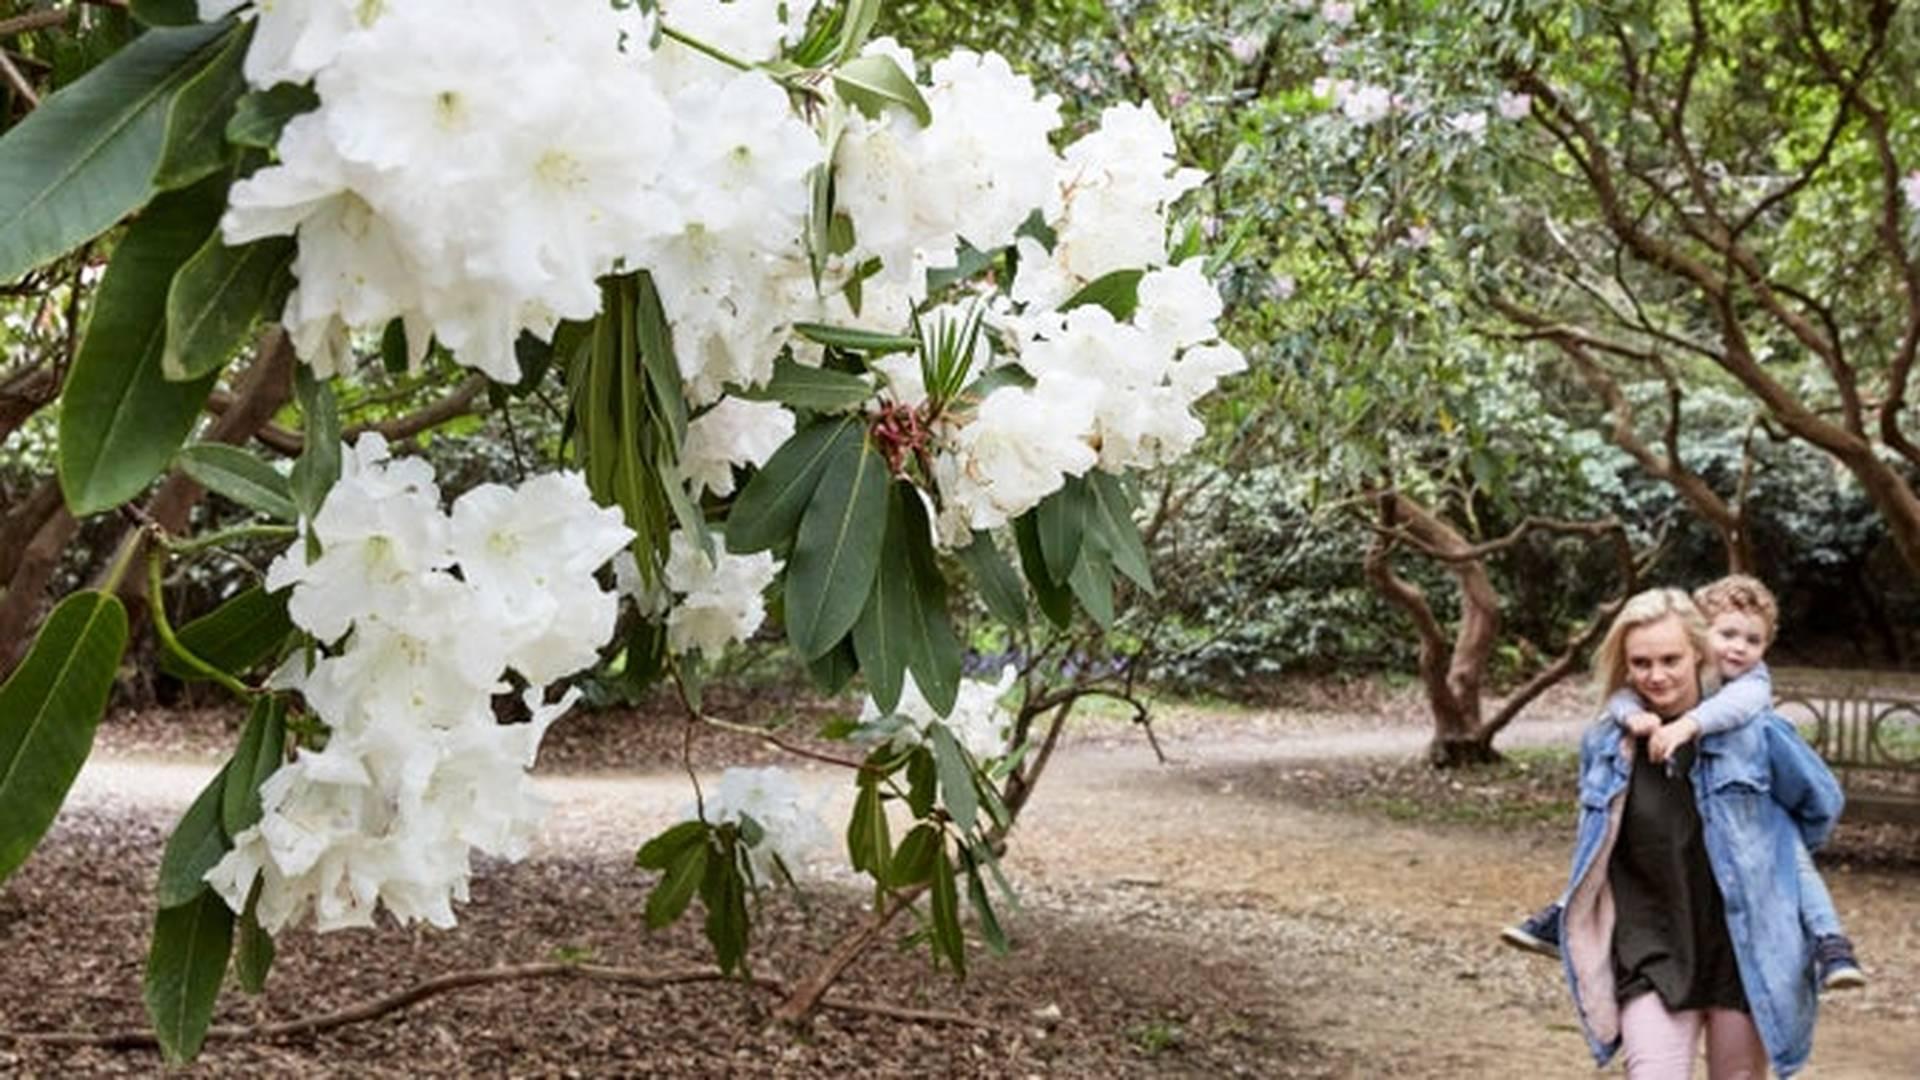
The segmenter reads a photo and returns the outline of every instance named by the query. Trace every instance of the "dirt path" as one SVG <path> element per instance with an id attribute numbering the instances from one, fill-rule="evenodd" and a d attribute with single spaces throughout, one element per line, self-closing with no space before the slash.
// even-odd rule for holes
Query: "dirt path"
<path id="1" fill-rule="evenodd" d="M 1280 766 L 1344 756 L 1417 753 L 1421 731 L 1391 728 L 1364 732 L 1178 741 L 1169 748 L 1177 763 L 1160 767 L 1142 743 L 1092 743 L 1065 750 L 1028 811 L 1006 865 L 1030 908 L 1242 960 L 1261 976 L 1292 1030 L 1324 1046 L 1356 1076 L 1592 1076 L 1554 964 L 1499 947 L 1493 935 L 1501 924 L 1553 895 L 1567 852 L 1552 838 L 1389 823 L 1308 809 L 1277 797 L 1270 773 Z M 1856 872 L 1829 881 L 1876 980 L 1866 992 L 1833 999 L 1823 1011 L 1819 1042 L 1806 1078 L 1920 1077 L 1920 896 L 1910 872 Z M 547 776 L 542 788 L 556 803 L 541 843 L 545 853 L 619 857 L 682 812 L 691 800 L 684 775 Z M 108 757 L 88 764 L 69 806 L 177 813 L 212 772 L 207 764 Z M 847 811 L 844 778 L 832 769 L 795 770 L 829 793 L 828 820 Z M 1543 723 L 1515 732 L 1514 743 L 1571 742 L 1576 725 Z M 1110 957 L 1111 964 L 1165 963 L 1166 949 Z"/>

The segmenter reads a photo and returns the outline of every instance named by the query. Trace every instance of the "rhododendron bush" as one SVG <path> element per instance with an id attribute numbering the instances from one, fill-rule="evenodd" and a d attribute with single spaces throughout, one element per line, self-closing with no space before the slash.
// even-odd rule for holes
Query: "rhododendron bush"
<path id="1" fill-rule="evenodd" d="M 165 851 L 146 997 L 170 1056 L 195 1054 L 228 962 L 257 991 L 283 928 L 458 923 L 475 855 L 524 856 L 544 808 L 529 774 L 545 732 L 580 699 L 570 679 L 613 658 L 630 684 L 670 678 L 698 720 L 700 672 L 777 612 L 786 642 L 830 693 L 861 679 L 866 711 L 842 733 L 864 748 L 844 850 L 886 911 L 924 900 L 933 954 L 962 969 L 961 885 L 989 942 L 1000 940 L 988 881 L 1031 774 L 1031 717 L 1057 704 L 1012 668 L 966 679 L 956 589 L 964 580 L 1002 622 L 1110 623 L 1117 593 L 1152 587 L 1128 478 L 1186 454 L 1205 431 L 1194 405 L 1245 362 L 1216 330 L 1222 303 L 1198 257 L 1168 248 L 1170 206 L 1204 177 L 1176 162 L 1171 129 L 1150 105 L 1115 105 L 1082 131 L 1063 127 L 1059 101 L 992 52 L 923 57 L 872 33 L 873 2 L 515 0 L 159 0 L 131 5 L 148 29 L 0 138 L 0 265 L 12 280 L 122 224 L 60 407 L 60 484 L 75 515 L 113 511 L 174 467 L 258 515 L 240 534 L 285 542 L 255 589 L 179 630 L 151 609 L 171 664 L 228 688 L 249 710 L 235 753 L 183 819 Z M 0 721 L 31 717 L 5 753 L 0 843 L 0 877 L 26 858 L 84 759 L 129 631 L 116 592 L 143 561 L 154 598 L 166 563 L 231 537 L 181 538 L 150 527 L 128 542 L 107 586 L 68 596 L 0 695 Z M 571 469 L 444 495 L 432 467 L 373 433 L 343 435 L 336 397 L 377 353 L 396 371 L 449 361 L 483 374 L 502 394 L 562 383 Z M 834 845 L 817 806 L 779 770 L 731 770 L 691 798 L 685 821 L 644 842 L 637 861 L 660 874 L 645 920 L 669 924 L 699 900 L 720 966 L 745 970 L 753 891 L 786 883 Z M 290 473 L 225 443 L 188 441 L 210 392 L 266 324 L 265 341 L 294 352 L 301 451 Z"/>

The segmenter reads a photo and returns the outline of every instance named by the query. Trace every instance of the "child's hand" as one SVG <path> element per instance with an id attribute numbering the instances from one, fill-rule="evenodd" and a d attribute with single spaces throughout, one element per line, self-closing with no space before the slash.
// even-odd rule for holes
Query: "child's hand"
<path id="1" fill-rule="evenodd" d="M 1691 715 L 1686 715 L 1654 733 L 1649 742 L 1649 758 L 1656 763 L 1665 762 L 1679 749 L 1698 736 L 1700 730 L 1698 724 Z"/>
<path id="2" fill-rule="evenodd" d="M 1661 721 L 1657 715 L 1645 711 L 1629 715 L 1624 721 L 1624 725 L 1629 734 L 1635 737 L 1647 737 L 1660 729 Z"/>

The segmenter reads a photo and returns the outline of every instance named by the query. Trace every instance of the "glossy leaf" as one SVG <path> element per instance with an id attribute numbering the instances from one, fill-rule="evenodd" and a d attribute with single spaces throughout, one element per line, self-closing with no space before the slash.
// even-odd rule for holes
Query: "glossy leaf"
<path id="1" fill-rule="evenodd" d="M 852 631 L 852 642 L 860 671 L 866 678 L 868 693 L 882 713 L 890 713 L 896 708 L 903 689 L 909 651 L 922 618 L 907 551 L 902 508 L 903 498 L 918 499 L 903 481 L 888 484 L 886 532 L 880 551 L 880 563 L 867 602 Z"/>
<path id="2" fill-rule="evenodd" d="M 889 824 L 877 784 L 869 782 L 864 774 L 846 832 L 850 863 L 855 871 L 869 873 L 883 882 L 891 864 L 892 848 Z"/>
<path id="3" fill-rule="evenodd" d="M 861 353 L 873 357 L 918 350 L 921 342 L 915 337 L 849 328 L 835 327 L 822 324 L 801 322 L 794 324 L 794 330 L 809 341 L 835 348 Z"/>
<path id="4" fill-rule="evenodd" d="M 213 385 L 213 374 L 186 383 L 166 380 L 160 363 L 166 336 L 166 295 L 173 276 L 212 231 L 225 205 L 225 177 L 216 176 L 185 190 L 161 196 L 136 222 L 119 245 L 99 289 L 92 314 L 60 401 L 58 473 L 68 506 L 77 517 L 99 512 L 135 498 L 170 465 L 175 452 L 192 428 Z"/>
<path id="5" fill-rule="evenodd" d="M 789 641 L 804 658 L 811 659 L 826 653 L 852 628 L 864 607 L 877 570 L 886 521 L 887 471 L 883 458 L 867 444 L 864 430 L 854 427 L 853 438 L 835 439 L 832 455 L 802 517 L 786 580 L 784 615 Z"/>
<path id="6" fill-rule="evenodd" d="M 127 640 L 127 616 L 117 597 L 85 590 L 68 595 L 49 615 L 32 647 L 0 689 L 0 882 L 4 882 L 33 850 L 55 817 L 91 749 L 94 734 L 107 702 Z"/>
<path id="7" fill-rule="evenodd" d="M 686 846 L 669 863 L 666 872 L 649 894 L 645 910 L 645 921 L 650 929 L 659 929 L 671 924 L 681 916 L 706 878 L 709 849 L 703 836 L 700 842 Z"/>
<path id="8" fill-rule="evenodd" d="M 293 282 L 291 268 L 296 246 L 290 237 L 269 237 L 238 247 L 228 247 L 217 230 L 179 270 L 169 288 L 166 304 L 167 329 L 161 364 L 168 380 L 187 381 L 220 370 L 246 346 L 260 320 L 276 318 Z"/>
<path id="9" fill-rule="evenodd" d="M 270 593 L 256 585 L 227 600 L 211 612 L 185 624 L 177 630 L 177 638 L 189 652 L 222 671 L 239 677 L 277 654 L 294 628 L 286 609 L 287 592 Z M 195 681 L 206 677 L 190 669 L 168 650 L 160 657 L 160 670 L 180 680 Z"/>
<path id="10" fill-rule="evenodd" d="M 1061 488 L 1042 500 L 1033 512 L 1046 568 L 1051 581 L 1061 584 L 1067 583 L 1079 558 L 1087 529 L 1090 504 L 1085 481 L 1080 478 L 1068 476 Z"/>
<path id="11" fill-rule="evenodd" d="M 223 443 L 195 443 L 182 448 L 177 457 L 177 463 L 183 472 L 208 489 L 270 519 L 291 523 L 297 516 L 288 479 L 260 458 L 239 447 Z"/>
<path id="12" fill-rule="evenodd" d="M 233 963 L 236 980 L 244 991 L 250 994 L 258 994 L 263 990 L 277 952 L 273 937 L 260 926 L 257 915 L 258 897 L 264 882 L 257 878 L 245 909 L 238 921 L 233 956 Z"/>
<path id="13" fill-rule="evenodd" d="M 295 393 L 305 424 L 303 451 L 292 468 L 289 480 L 294 502 L 302 518 L 311 521 L 317 516 L 330 489 L 338 479 L 341 471 L 341 427 L 336 396 L 325 381 L 314 378 L 306 365 L 296 365 L 294 380 Z"/>
<path id="14" fill-rule="evenodd" d="M 200 70 L 184 83 L 169 107 L 161 159 L 154 172 L 154 186 L 164 191 L 182 188 L 224 168 L 233 155 L 224 133 L 237 101 L 248 91 L 242 68 L 255 25 L 251 21 L 230 25 L 223 45 Z"/>
<path id="15" fill-rule="evenodd" d="M 835 88 L 842 97 L 870 117 L 878 118 L 890 104 L 904 108 L 923 128 L 932 122 L 931 109 L 912 78 L 889 56 L 874 53 L 853 58 L 832 72 Z"/>
<path id="16" fill-rule="evenodd" d="M 898 530 L 913 588 L 915 618 L 905 627 L 909 637 L 906 662 L 923 697 L 942 716 L 951 711 L 957 698 L 963 663 L 963 647 L 952 626 L 947 607 L 946 582 L 939 567 L 924 503 L 911 489 L 901 501 L 899 512 L 902 522 Z"/>
<path id="17" fill-rule="evenodd" d="M 1086 476 L 1091 503 L 1089 521 L 1111 559 L 1114 567 L 1149 593 L 1156 592 L 1143 539 L 1132 515 L 1132 505 L 1119 478 L 1095 468 Z"/>
<path id="18" fill-rule="evenodd" d="M 969 573 L 972 583 L 992 615 L 1003 622 L 1016 626 L 1025 625 L 1028 615 L 1024 589 L 1017 573 L 996 545 L 990 533 L 983 530 L 975 530 L 970 545 L 955 552 Z"/>
<path id="19" fill-rule="evenodd" d="M 1065 628 L 1071 619 L 1072 595 L 1069 588 L 1052 580 L 1043 554 L 1034 512 L 1030 512 L 1014 521 L 1014 530 L 1023 572 L 1032 592 L 1035 601 L 1044 616 L 1056 627 Z"/>
<path id="20" fill-rule="evenodd" d="M 203 888 L 191 902 L 158 911 L 143 986 L 143 998 L 164 1056 L 172 1064 L 183 1064 L 197 1055 L 206 1032 L 232 950 L 234 914 L 211 888 Z"/>
<path id="21" fill-rule="evenodd" d="M 222 789 L 221 824 L 229 839 L 259 822 L 262 815 L 260 787 L 281 766 L 286 747 L 285 706 L 278 697 L 268 695 L 257 698 L 227 771 L 227 779 Z"/>
<path id="22" fill-rule="evenodd" d="M 205 889 L 204 876 L 221 858 L 230 846 L 221 822 L 225 785 L 233 768 L 231 761 L 219 770 L 203 789 L 176 825 L 166 844 L 161 861 L 156 892 L 158 905 L 165 910 L 192 902 Z"/>
<path id="23" fill-rule="evenodd" d="M 743 488 L 729 513 L 726 540 L 729 551 L 742 554 L 778 547 L 791 540 L 830 460 L 846 445 L 864 438 L 864 429 L 854 416 L 816 422 L 785 442 Z"/>
<path id="24" fill-rule="evenodd" d="M 1064 311 L 1091 304 L 1106 308 L 1116 320 L 1124 321 L 1130 319 L 1138 306 L 1138 286 L 1145 272 L 1136 268 L 1110 272 L 1090 282 L 1061 305 L 1059 310 Z"/>
<path id="25" fill-rule="evenodd" d="M 792 409 L 802 409 L 818 413 L 845 412 L 866 402 L 874 393 L 873 383 L 865 377 L 830 369 L 803 365 L 784 358 L 776 362 L 772 378 L 766 385 L 736 392 L 731 396 L 754 401 L 776 401 Z"/>
<path id="26" fill-rule="evenodd" d="M 961 831 L 972 831 L 977 818 L 978 804 L 971 767 L 963 750 L 945 725 L 934 724 L 929 726 L 930 745 L 938 776 L 941 802 Z"/>
<path id="27" fill-rule="evenodd" d="M 281 83 L 265 90 L 255 90 L 240 98 L 227 124 L 226 139 L 235 145 L 260 149 L 273 149 L 284 127 L 295 116 L 316 110 L 320 103 L 317 93 L 307 84 Z"/>
<path id="28" fill-rule="evenodd" d="M 195 25 L 200 22 L 197 0 L 129 0 L 128 7 L 132 15 L 140 22 L 150 27 L 174 27 Z"/>
<path id="29" fill-rule="evenodd" d="M 57 91 L 0 138 L 0 281 L 12 281 L 106 230 L 152 196 L 152 179 L 164 145 L 168 113 L 175 95 L 217 48 L 225 27 L 215 25 L 152 30 L 143 34 L 81 78 Z"/>
<path id="30" fill-rule="evenodd" d="M 960 922 L 958 900 L 953 868 L 945 844 L 940 844 L 936 850 L 930 892 L 931 924 L 931 935 L 936 957 L 946 957 L 957 974 L 964 976 L 966 967 L 964 934 Z"/>
<path id="31" fill-rule="evenodd" d="M 704 932 L 715 950 L 717 963 L 725 974 L 744 967 L 750 922 L 746 906 L 746 886 L 736 861 L 728 850 L 709 850 L 701 888 L 702 900 L 707 909 Z"/>
<path id="32" fill-rule="evenodd" d="M 893 888 L 901 889 L 929 881 L 933 872 L 936 848 L 944 843 L 944 835 L 938 827 L 931 824 L 922 823 L 909 831 L 894 854 L 889 873 L 889 883 Z"/>
<path id="33" fill-rule="evenodd" d="M 687 849 L 697 843 L 704 844 L 711 829 L 705 821 L 690 820 L 678 823 L 647 841 L 636 854 L 636 866 L 646 869 L 664 870 Z"/>

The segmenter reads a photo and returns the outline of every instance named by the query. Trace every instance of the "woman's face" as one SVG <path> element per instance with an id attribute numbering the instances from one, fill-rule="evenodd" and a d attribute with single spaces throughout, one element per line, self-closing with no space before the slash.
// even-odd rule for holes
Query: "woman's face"
<path id="1" fill-rule="evenodd" d="M 1650 711 L 1671 719 L 1699 702 L 1699 660 L 1679 616 L 1669 615 L 1628 631 L 1624 643 L 1628 685 L 1638 693 Z"/>

